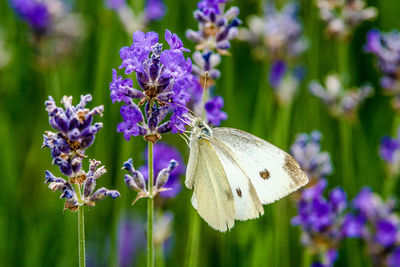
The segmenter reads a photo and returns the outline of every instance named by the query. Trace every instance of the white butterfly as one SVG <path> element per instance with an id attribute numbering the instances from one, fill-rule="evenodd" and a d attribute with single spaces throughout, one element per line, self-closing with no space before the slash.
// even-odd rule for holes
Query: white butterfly
<path id="1" fill-rule="evenodd" d="M 189 189 L 194 189 L 192 204 L 204 220 L 213 228 L 222 232 L 232 228 L 235 220 L 246 220 L 256 218 L 264 213 L 262 205 L 276 201 L 308 183 L 308 178 L 294 158 L 285 152 L 264 140 L 241 130 L 220 127 L 211 128 L 200 118 L 193 118 L 190 123 L 193 129 L 190 138 L 190 154 L 187 168 L 185 184 Z"/>

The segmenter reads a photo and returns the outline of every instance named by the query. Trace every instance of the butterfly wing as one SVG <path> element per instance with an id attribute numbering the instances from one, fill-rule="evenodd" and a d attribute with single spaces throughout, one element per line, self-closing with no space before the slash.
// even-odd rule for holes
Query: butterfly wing
<path id="1" fill-rule="evenodd" d="M 302 186 L 308 183 L 308 176 L 301 170 L 299 165 L 294 158 L 282 150 L 262 139 L 243 131 L 230 128 L 219 127 L 213 129 L 213 145 L 218 148 L 218 156 L 222 158 L 222 154 L 228 155 L 227 161 L 233 157 L 240 167 L 248 176 L 262 204 L 267 204 L 275 201 L 293 192 Z M 234 175 L 228 175 L 228 179 L 231 184 L 237 180 Z"/>
<path id="2" fill-rule="evenodd" d="M 209 141 L 221 162 L 226 173 L 229 184 L 234 197 L 235 215 L 235 219 L 242 220 L 246 220 L 256 218 L 264 213 L 263 207 L 259 199 L 256 191 L 251 181 L 249 174 L 239 161 L 235 154 L 230 147 L 224 144 L 218 139 L 213 138 Z"/>
<path id="3" fill-rule="evenodd" d="M 200 138 L 194 146 L 195 149 L 197 145 L 197 154 L 192 155 L 197 157 L 189 159 L 189 166 L 187 173 L 188 176 L 186 185 L 192 185 L 194 189 L 194 193 L 192 199 L 192 204 L 198 211 L 201 217 L 213 228 L 223 232 L 234 227 L 235 211 L 233 196 L 226 174 L 220 160 L 209 141 Z M 191 166 L 190 164 L 190 160 L 193 160 Z M 192 152 L 192 145 L 191 147 L 191 154 Z"/>

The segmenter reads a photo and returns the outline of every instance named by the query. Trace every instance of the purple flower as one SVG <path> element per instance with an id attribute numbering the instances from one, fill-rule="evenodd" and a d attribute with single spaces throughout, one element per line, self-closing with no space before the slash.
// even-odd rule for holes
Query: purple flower
<path id="1" fill-rule="evenodd" d="M 333 266 L 334 261 L 337 259 L 337 252 L 336 247 L 343 238 L 342 231 L 342 225 L 344 214 L 344 210 L 347 205 L 347 200 L 345 192 L 341 188 L 336 188 L 331 191 L 328 199 L 323 196 L 327 183 L 325 179 L 320 179 L 316 185 L 303 191 L 300 199 L 297 204 L 298 211 L 298 215 L 292 219 L 292 224 L 301 226 L 302 232 L 302 240 L 304 245 L 312 247 L 311 249 L 318 252 L 322 260 L 315 263 L 315 266 Z"/>
<path id="2" fill-rule="evenodd" d="M 303 28 L 298 15 L 299 6 L 295 3 L 287 3 L 279 12 L 273 4 L 269 3 L 264 6 L 264 12 L 263 17 L 253 16 L 248 20 L 249 29 L 241 32 L 241 38 L 253 44 L 256 48 L 254 51 L 256 57 L 261 58 L 267 56 L 275 60 L 276 58 L 287 61 L 295 59 L 306 50 L 308 46 L 308 42 L 303 34 Z"/>
<path id="3" fill-rule="evenodd" d="M 373 89 L 370 85 L 365 85 L 358 88 L 352 88 L 348 89 L 344 87 L 338 75 L 328 75 L 325 80 L 325 87 L 316 81 L 312 81 L 309 86 L 309 89 L 311 93 L 321 99 L 328 106 L 330 113 L 334 116 L 338 118 L 345 118 L 350 120 L 354 120 L 357 114 L 357 110 L 364 101 L 373 94 Z"/>
<path id="4" fill-rule="evenodd" d="M 271 86 L 275 88 L 279 87 L 280 84 L 286 72 L 286 64 L 282 60 L 278 60 L 272 64 L 270 71 L 270 76 L 269 78 Z"/>
<path id="5" fill-rule="evenodd" d="M 111 9 L 117 10 L 121 8 L 126 7 L 126 0 L 105 0 L 105 3 L 106 7 L 110 8 Z"/>
<path id="6" fill-rule="evenodd" d="M 177 35 L 166 30 L 165 38 L 171 49 L 162 49 L 163 45 L 158 42 L 158 35 L 153 32 L 145 33 L 138 31 L 133 34 L 133 44 L 129 47 L 124 47 L 120 50 L 120 54 L 122 61 L 120 68 L 124 68 L 127 75 L 135 71 L 137 80 L 141 90 L 132 88 L 133 82 L 129 79 L 124 79 L 118 76 L 115 70 L 113 70 L 113 80 L 110 84 L 111 96 L 113 102 L 118 101 L 123 101 L 131 107 L 129 108 L 120 109 L 125 122 L 118 126 L 118 131 L 124 132 L 125 139 L 129 140 L 130 136 L 142 135 L 149 136 L 148 140 L 154 142 L 159 139 L 158 134 L 169 132 L 176 133 L 184 130 L 185 124 L 183 120 L 183 116 L 187 111 L 186 105 L 190 98 L 189 91 L 192 86 L 191 63 L 190 59 L 184 57 L 183 52 L 188 50 L 184 48 L 182 42 Z M 144 105 L 145 115 L 139 116 L 140 111 L 139 107 Z M 162 124 L 162 121 L 167 117 L 168 113 L 172 113 L 170 119 Z M 138 107 L 134 104 L 133 99 L 139 99 Z"/>
<path id="7" fill-rule="evenodd" d="M 398 139 L 397 138 L 393 138 L 386 136 L 381 139 L 380 154 L 380 155 L 385 161 L 389 162 L 393 162 L 395 153 L 396 152 L 400 149 L 400 143 Z"/>
<path id="8" fill-rule="evenodd" d="M 400 36 L 399 31 L 395 30 L 385 33 L 375 29 L 369 32 L 367 36 L 367 42 L 365 46 L 366 52 L 372 53 L 377 57 L 378 65 L 379 70 L 381 71 L 383 75 L 380 82 L 382 87 L 388 92 L 393 94 L 398 95 L 400 90 L 399 83 L 400 77 L 399 73 L 400 63 Z M 397 107 L 394 102 L 392 104 L 396 109 Z"/>
<path id="9" fill-rule="evenodd" d="M 145 238 L 143 230 L 143 226 L 138 222 L 130 219 L 125 218 L 121 218 L 119 222 L 118 229 L 118 258 L 119 266 L 124 267 L 132 266 L 132 265 L 139 250 L 143 248 L 145 242 Z"/>
<path id="10" fill-rule="evenodd" d="M 294 143 L 291 147 L 291 153 L 299 163 L 301 167 L 308 175 L 312 179 L 317 180 L 326 176 L 332 174 L 333 170 L 332 164 L 329 153 L 321 151 L 321 146 L 320 141 L 321 137 L 321 133 L 317 131 L 313 131 L 310 135 L 304 133 L 299 135 Z"/>
<path id="11" fill-rule="evenodd" d="M 343 235 L 350 238 L 359 238 L 363 236 L 366 222 L 366 217 L 361 214 L 359 215 L 347 214 L 344 219 L 342 229 Z"/>
<path id="12" fill-rule="evenodd" d="M 238 32 L 237 27 L 242 23 L 237 17 L 239 13 L 239 9 L 236 7 L 232 7 L 226 11 L 224 11 L 224 6 L 219 4 L 223 2 L 219 0 L 214 1 L 207 0 L 199 2 L 199 9 L 194 12 L 194 16 L 199 24 L 199 31 L 187 30 L 186 33 L 187 38 L 191 40 L 197 44 L 196 50 L 215 51 L 221 54 L 227 54 L 227 52 L 230 47 L 230 40 L 236 37 Z"/>
<path id="13" fill-rule="evenodd" d="M 124 134 L 124 138 L 128 141 L 129 141 L 131 136 L 135 136 L 146 133 L 146 129 L 144 128 L 140 125 L 138 125 L 138 123 L 143 121 L 143 117 L 141 112 L 137 106 L 122 106 L 120 112 L 124 121 L 118 124 L 117 129 L 118 132 L 123 132 Z"/>
<path id="14" fill-rule="evenodd" d="M 352 35 L 353 31 L 363 22 L 365 21 L 374 19 L 377 15 L 377 9 L 373 7 L 366 7 L 365 1 L 361 0 L 353 1 L 336 1 L 332 2 L 331 0 L 318 0 L 317 5 L 319 9 L 321 19 L 327 23 L 326 32 L 329 36 L 345 40 L 349 39 Z"/>
<path id="15" fill-rule="evenodd" d="M 217 96 L 209 100 L 205 105 L 206 115 L 208 123 L 214 126 L 219 126 L 221 122 L 222 121 L 227 119 L 227 115 L 226 113 L 222 111 L 223 105 L 224 107 L 224 101 L 222 97 L 218 96 Z"/>
<path id="16" fill-rule="evenodd" d="M 158 177 L 159 173 L 169 164 L 171 160 L 177 161 L 178 165 L 171 172 L 169 178 L 164 187 L 171 189 L 160 193 L 161 196 L 165 198 L 171 198 L 176 196 L 180 192 L 181 188 L 180 176 L 185 173 L 185 166 L 181 155 L 178 150 L 171 146 L 167 145 L 163 143 L 157 143 L 154 147 L 153 155 L 154 161 L 154 171 L 155 177 Z M 139 168 L 139 171 L 142 173 L 146 180 L 148 179 L 148 174 L 147 161 L 146 165 Z M 147 160 L 148 157 L 148 152 L 147 151 L 143 154 Z M 157 178 L 154 183 L 157 184 Z"/>
<path id="17" fill-rule="evenodd" d="M 394 244 L 398 241 L 398 223 L 385 219 L 380 219 L 376 224 L 376 233 L 375 237 L 377 242 L 382 245 L 386 247 L 388 247 Z"/>
<path id="18" fill-rule="evenodd" d="M 22 20 L 26 21 L 30 27 L 39 32 L 44 31 L 50 26 L 51 22 L 51 17 L 48 8 L 45 3 L 40 1 L 34 0 L 11 0 L 11 4 L 16 13 L 20 16 Z"/>
<path id="19" fill-rule="evenodd" d="M 165 6 L 162 0 L 147 0 L 144 13 L 145 18 L 145 22 L 153 21 L 158 20 L 164 17 L 165 13 Z"/>
<path id="20" fill-rule="evenodd" d="M 72 105 L 72 97 L 64 96 L 61 102 L 64 106 L 64 109 L 56 106 L 54 99 L 50 96 L 45 103 L 47 111 L 49 115 L 49 124 L 58 132 L 45 131 L 44 138 L 43 147 L 48 147 L 51 151 L 53 159 L 53 163 L 59 166 L 62 173 L 68 176 L 74 175 L 80 170 L 81 164 L 86 148 L 92 144 L 95 138 L 95 134 L 103 127 L 102 123 L 95 123 L 92 125 L 94 115 L 102 115 L 104 108 L 103 106 L 96 107 L 91 110 L 87 109 L 85 105 L 92 100 L 92 95 L 82 95 L 80 103 L 75 106 Z"/>
<path id="21" fill-rule="evenodd" d="M 400 266 L 400 247 L 396 247 L 396 248 L 393 253 L 389 256 L 387 263 L 389 267 L 395 267 Z"/>
<path id="22" fill-rule="evenodd" d="M 220 8 L 221 4 L 226 3 L 227 0 L 200 0 L 197 6 L 198 8 L 199 9 L 203 11 L 207 14 L 211 13 L 212 12 L 215 14 L 220 14 L 221 12 Z"/>

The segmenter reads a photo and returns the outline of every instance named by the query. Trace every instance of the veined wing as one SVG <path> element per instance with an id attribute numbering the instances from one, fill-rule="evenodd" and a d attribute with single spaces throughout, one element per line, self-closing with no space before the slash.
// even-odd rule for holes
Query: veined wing
<path id="1" fill-rule="evenodd" d="M 192 199 L 192 203 L 202 218 L 213 228 L 223 232 L 233 227 L 234 223 L 235 215 L 234 198 L 225 172 L 220 160 L 208 140 L 200 139 L 198 142 L 198 153 L 197 162 L 193 172 L 193 177 L 188 177 L 193 181 L 194 193 Z"/>
<path id="2" fill-rule="evenodd" d="M 224 144 L 218 139 L 210 139 L 210 143 L 211 143 L 221 162 L 226 173 L 229 184 L 234 197 L 235 213 L 235 219 L 242 220 L 246 220 L 256 218 L 263 214 L 264 212 L 262 204 L 259 199 L 256 191 L 250 179 L 250 174 L 239 161 L 235 154 L 229 146 Z"/>
<path id="3" fill-rule="evenodd" d="M 213 143 L 218 146 L 220 142 L 230 149 L 224 149 L 232 155 L 248 175 L 257 193 L 259 199 L 264 205 L 275 201 L 283 197 L 296 190 L 302 186 L 308 183 L 308 176 L 301 170 L 299 165 L 294 158 L 282 150 L 262 139 L 243 131 L 231 128 L 218 127 L 213 129 L 213 136 L 215 140 Z M 228 176 L 229 182 L 232 179 Z"/>

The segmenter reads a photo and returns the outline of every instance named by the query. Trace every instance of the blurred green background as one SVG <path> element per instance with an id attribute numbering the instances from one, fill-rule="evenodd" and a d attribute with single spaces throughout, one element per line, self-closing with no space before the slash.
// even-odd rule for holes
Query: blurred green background
<path id="1" fill-rule="evenodd" d="M 108 93 L 113 69 L 120 65 L 119 49 L 132 43 L 131 35 L 126 34 L 115 12 L 106 9 L 102 0 L 76 1 L 73 9 L 83 15 L 87 22 L 87 36 L 80 45 L 74 48 L 74 55 L 52 60 L 46 68 L 37 65 L 37 50 L 32 46 L 29 27 L 16 16 L 6 0 L 0 0 L 0 25 L 5 35 L 4 42 L 13 59 L 0 73 L 0 266 L 76 266 L 78 261 L 77 238 L 77 213 L 63 212 L 63 202 L 57 193 L 52 193 L 43 182 L 46 168 L 59 176 L 59 169 L 52 165 L 49 151 L 41 148 L 43 131 L 50 129 L 44 103 L 48 95 L 52 95 L 58 103 L 63 95 L 72 95 L 77 102 L 80 94 L 92 93 L 93 97 L 90 107 L 101 104 L 105 106 L 104 117 L 96 120 L 104 122 L 104 127 L 98 134 L 94 145 L 87 150 L 88 158 L 95 158 L 104 164 L 109 172 L 98 181 L 98 186 L 119 190 L 123 196 L 115 201 L 107 200 L 100 202 L 86 213 L 86 234 L 88 263 L 94 266 L 118 266 L 116 241 L 118 221 L 123 217 L 134 216 L 145 222 L 146 202 L 141 201 L 133 207 L 129 206 L 135 195 L 125 186 L 120 168 L 125 160 L 132 156 L 136 167 L 143 163 L 144 140 L 140 137 L 125 141 L 122 134 L 116 132 L 116 126 L 121 121 L 118 104 L 112 104 Z M 390 98 L 383 95 L 378 85 L 379 74 L 375 70 L 373 57 L 364 53 L 362 49 L 367 31 L 375 27 L 386 31 L 400 27 L 398 0 L 368 1 L 368 4 L 378 8 L 379 14 L 375 21 L 362 24 L 356 31 L 350 46 L 351 85 L 358 85 L 368 81 L 376 88 L 375 95 L 364 103 L 359 113 L 359 119 L 351 128 L 352 136 L 349 148 L 354 156 L 344 165 L 339 147 L 341 141 L 338 121 L 329 115 L 325 106 L 308 92 L 306 84 L 313 79 L 323 79 L 324 75 L 338 70 L 337 44 L 323 36 L 324 25 L 319 19 L 313 0 L 300 1 L 301 18 L 311 46 L 301 60 L 307 69 L 307 76 L 289 114 L 290 122 L 287 130 L 282 130 L 282 137 L 274 133 L 284 109 L 277 107 L 270 89 L 266 87 L 268 65 L 252 59 L 249 44 L 232 41 L 231 56 L 223 58 L 220 68 L 222 74 L 216 85 L 216 93 L 223 96 L 228 119 L 223 125 L 249 131 L 288 150 L 297 133 L 319 129 L 323 135 L 322 147 L 332 155 L 335 172 L 328 179 L 330 188 L 342 184 L 351 199 L 363 185 L 370 185 L 376 192 L 381 192 L 385 174 L 384 165 L 377 153 L 381 136 L 396 133 L 395 115 L 390 106 Z M 300 229 L 290 225 L 290 218 L 296 214 L 292 198 L 288 198 L 264 207 L 265 215 L 257 220 L 237 222 L 231 231 L 223 234 L 213 230 L 202 220 L 198 262 L 198 266 L 306 266 L 307 252 L 299 243 Z M 175 212 L 171 249 L 165 255 L 165 266 L 182 266 L 187 253 L 188 237 L 191 209 L 190 203 L 191 191 L 184 189 L 176 198 L 168 201 L 162 208 Z M 197 24 L 192 15 L 197 5 L 195 0 L 166 0 L 167 14 L 161 21 L 147 27 L 163 36 L 166 28 L 180 36 L 187 48 L 194 49 L 193 44 L 183 36 L 187 28 L 197 29 Z M 358 240 L 350 240 L 340 247 L 340 255 L 336 266 L 371 266 Z M 262 4 L 255 0 L 232 2 L 240 9 L 240 18 L 245 22 L 249 14 L 260 14 Z M 167 134 L 162 140 L 178 147 L 187 161 L 188 149 L 178 136 Z M 138 267 L 145 265 L 144 256 L 139 256 L 135 263 Z M 266 108 L 272 108 L 270 119 L 262 115 Z M 144 5 L 139 1 L 130 1 L 134 9 Z M 347 172 L 348 165 L 354 170 L 353 174 Z M 276 1 L 279 7 L 286 1 Z M 156 265 L 163 264 L 158 259 Z"/>

